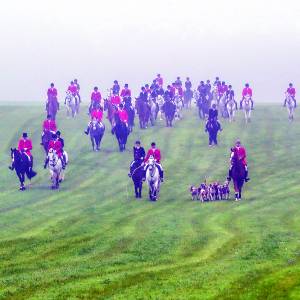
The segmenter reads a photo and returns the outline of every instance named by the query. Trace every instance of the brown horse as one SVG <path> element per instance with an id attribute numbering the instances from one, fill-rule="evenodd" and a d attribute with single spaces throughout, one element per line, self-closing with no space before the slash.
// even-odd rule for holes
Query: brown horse
<path id="1" fill-rule="evenodd" d="M 50 115 L 52 120 L 55 120 L 56 118 L 57 111 L 59 110 L 59 103 L 56 97 L 51 97 L 49 98 L 48 98 L 46 107 L 47 113 L 47 115 Z"/>
<path id="2" fill-rule="evenodd" d="M 239 160 L 238 155 L 235 153 L 232 159 L 232 176 L 235 193 L 235 200 L 238 201 L 242 199 L 242 189 L 244 184 L 246 172 L 245 167 L 242 161 L 243 160 Z"/>
<path id="3" fill-rule="evenodd" d="M 150 118 L 150 107 L 148 103 L 146 102 L 141 98 L 137 98 L 136 101 L 136 106 L 137 112 L 139 116 L 139 121 L 141 130 L 142 129 L 146 129 Z"/>
<path id="4" fill-rule="evenodd" d="M 104 99 L 104 111 L 107 111 L 107 118 L 112 126 L 114 125 L 115 121 L 115 114 L 117 110 L 117 107 L 113 104 L 111 102 L 110 98 L 106 99 Z"/>

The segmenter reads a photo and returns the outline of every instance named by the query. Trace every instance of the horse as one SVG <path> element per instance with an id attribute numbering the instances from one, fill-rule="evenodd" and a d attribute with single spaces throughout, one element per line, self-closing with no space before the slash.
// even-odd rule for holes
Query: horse
<path id="1" fill-rule="evenodd" d="M 140 164 L 136 162 L 134 162 L 132 169 L 131 176 L 134 186 L 135 193 L 135 197 L 138 198 L 142 198 L 142 188 L 143 184 L 144 170 L 143 165 Z"/>
<path id="2" fill-rule="evenodd" d="M 112 127 L 115 122 L 115 114 L 117 110 L 117 107 L 113 104 L 111 102 L 109 97 L 108 99 L 104 99 L 104 111 L 107 111 L 107 118 L 109 121 Z"/>
<path id="3" fill-rule="evenodd" d="M 287 94 L 286 95 L 286 104 L 288 113 L 288 117 L 290 121 L 293 121 L 294 117 L 295 103 L 295 102 L 291 95 Z"/>
<path id="4" fill-rule="evenodd" d="M 209 102 L 207 98 L 203 95 L 200 95 L 198 91 L 195 91 L 195 97 L 198 109 L 198 114 L 200 119 L 205 119 L 208 114 L 209 108 Z"/>
<path id="5" fill-rule="evenodd" d="M 115 114 L 115 123 L 111 131 L 114 136 L 114 133 L 116 137 L 119 145 L 119 149 L 122 153 L 125 149 L 129 132 L 129 131 L 125 123 L 121 121 L 118 114 Z"/>
<path id="6" fill-rule="evenodd" d="M 219 99 L 218 105 L 220 113 L 220 115 L 224 118 L 228 118 L 229 116 L 229 112 L 227 110 L 227 98 L 226 93 L 225 93 L 221 95 Z"/>
<path id="7" fill-rule="evenodd" d="M 247 95 L 246 97 L 245 95 L 242 106 L 244 111 L 245 119 L 246 123 L 250 122 L 251 120 L 251 97 Z"/>
<path id="8" fill-rule="evenodd" d="M 48 153 L 47 157 L 48 161 L 48 166 L 52 183 L 51 189 L 57 189 L 59 188 L 59 184 L 62 180 L 63 171 L 62 167 L 62 163 L 55 150 L 51 148 Z"/>
<path id="9" fill-rule="evenodd" d="M 217 108 L 218 107 L 220 99 L 218 88 L 217 86 L 214 86 L 211 93 L 211 98 L 210 96 L 211 100 L 211 107 L 214 104 L 216 104 Z"/>
<path id="10" fill-rule="evenodd" d="M 177 91 L 174 98 L 175 106 L 176 104 L 175 118 L 179 120 L 183 117 L 182 116 L 181 113 L 180 113 L 183 108 L 183 102 L 182 98 L 178 93 Z"/>
<path id="11" fill-rule="evenodd" d="M 42 145 L 47 156 L 48 153 L 48 149 L 49 143 L 51 141 L 52 137 L 52 132 L 47 130 L 43 132 L 41 145 Z"/>
<path id="12" fill-rule="evenodd" d="M 148 104 L 141 98 L 137 98 L 136 105 L 137 112 L 139 116 L 139 121 L 141 130 L 142 129 L 146 129 L 147 127 L 150 116 L 150 108 Z"/>
<path id="13" fill-rule="evenodd" d="M 155 124 L 155 122 L 157 115 L 157 105 L 155 101 L 156 100 L 150 97 L 149 103 L 150 109 L 150 121 L 152 126 L 156 125 Z"/>
<path id="14" fill-rule="evenodd" d="M 184 107 L 187 109 L 191 108 L 191 103 L 193 96 L 193 91 L 190 89 L 186 89 L 184 92 Z"/>
<path id="15" fill-rule="evenodd" d="M 236 104 L 233 98 L 231 99 L 229 99 L 226 104 L 226 108 L 229 118 L 229 122 L 235 121 L 236 105 Z"/>
<path id="16" fill-rule="evenodd" d="M 158 110 L 157 117 L 159 113 L 159 120 L 162 121 L 163 119 L 163 113 L 162 108 L 164 104 L 164 99 L 162 95 L 158 95 L 156 99 L 156 103 L 158 104 Z"/>
<path id="17" fill-rule="evenodd" d="M 231 176 L 233 180 L 233 182 L 235 193 L 235 200 L 238 201 L 242 199 L 242 188 L 244 184 L 246 171 L 242 161 L 238 159 L 238 154 L 237 156 L 236 152 L 232 158 L 232 174 Z"/>
<path id="18" fill-rule="evenodd" d="M 67 110 L 67 117 L 72 116 L 73 119 L 77 113 L 77 103 L 79 103 L 79 100 L 77 96 L 73 96 L 68 90 L 67 94 L 66 92 L 65 103 Z"/>
<path id="19" fill-rule="evenodd" d="M 91 142 L 92 144 L 93 151 L 99 151 L 100 149 L 100 144 L 103 137 L 105 131 L 105 127 L 104 123 L 100 123 L 96 120 L 95 119 L 91 121 L 91 123 L 89 133 Z M 96 145 L 96 150 L 95 148 Z"/>
<path id="20" fill-rule="evenodd" d="M 157 167 L 153 156 L 150 156 L 149 160 L 148 161 L 148 167 L 146 173 L 146 181 L 148 185 L 149 189 L 149 200 L 151 201 L 155 201 L 157 200 L 159 196 L 160 186 L 160 177 L 158 167 Z"/>
<path id="21" fill-rule="evenodd" d="M 59 110 L 59 105 L 58 101 L 56 97 L 49 97 L 47 101 L 47 106 L 46 104 L 47 111 L 47 115 L 50 115 L 52 120 L 55 120 L 56 118 L 57 111 Z"/>
<path id="22" fill-rule="evenodd" d="M 165 102 L 162 108 L 164 112 L 166 121 L 166 126 L 168 127 L 172 127 L 172 123 L 175 115 L 176 107 L 176 105 L 171 101 L 169 100 Z"/>
<path id="23" fill-rule="evenodd" d="M 29 161 L 27 155 L 21 152 L 15 148 L 11 148 L 11 155 L 12 165 L 15 170 L 17 176 L 18 176 L 20 183 L 20 187 L 18 188 L 22 191 L 26 190 L 25 183 L 25 174 L 30 181 L 37 173 L 32 170 L 32 162 Z"/>

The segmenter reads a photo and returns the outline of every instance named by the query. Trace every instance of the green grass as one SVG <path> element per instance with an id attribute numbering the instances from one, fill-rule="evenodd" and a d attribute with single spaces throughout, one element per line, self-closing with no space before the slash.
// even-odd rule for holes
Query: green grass
<path id="1" fill-rule="evenodd" d="M 220 144 L 218 148 L 208 149 L 207 137 L 195 111 L 185 113 L 184 119 L 172 128 L 165 128 L 162 123 L 146 131 L 135 130 L 129 139 L 128 146 L 130 150 L 134 140 L 141 139 L 146 148 L 154 139 L 162 150 L 166 181 L 162 186 L 160 200 L 155 203 L 147 201 L 145 188 L 142 201 L 137 201 L 133 196 L 133 188 L 127 174 L 132 152 L 118 153 L 116 140 L 107 129 L 100 153 L 92 153 L 89 139 L 82 134 L 88 118 L 83 112 L 77 120 L 68 120 L 61 111 L 58 120 L 59 127 L 64 134 L 70 162 L 65 181 L 59 191 L 51 191 L 48 172 L 42 168 L 44 155 L 39 145 L 41 123 L 44 115 L 42 108 L 37 106 L 0 106 L 1 129 L 0 134 L 0 299 L 251 299 L 300 299 L 300 185 L 300 122 L 298 116 L 293 124 L 288 122 L 286 111 L 276 106 L 260 106 L 254 111 L 252 123 L 245 126 L 240 112 L 237 122 L 233 124 L 222 122 L 224 129 L 219 138 Z M 246 185 L 243 202 L 237 203 L 233 201 L 208 203 L 191 202 L 188 189 L 191 184 L 197 184 L 206 177 L 210 180 L 225 180 L 227 172 L 230 146 L 238 136 L 247 148 L 251 182 Z M 10 147 L 15 146 L 20 135 L 26 129 L 34 141 L 34 156 L 38 177 L 33 180 L 31 189 L 19 193 L 16 175 L 7 169 Z"/>

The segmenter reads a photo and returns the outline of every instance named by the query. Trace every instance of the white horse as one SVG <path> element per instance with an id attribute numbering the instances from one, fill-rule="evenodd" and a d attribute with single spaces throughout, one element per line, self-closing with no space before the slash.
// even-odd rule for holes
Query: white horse
<path id="1" fill-rule="evenodd" d="M 151 97 L 149 98 L 150 112 L 150 121 L 152 126 L 154 126 L 157 114 L 157 106 L 155 101 L 156 100 Z"/>
<path id="2" fill-rule="evenodd" d="M 153 156 L 150 156 L 148 162 L 148 167 L 146 173 L 146 181 L 148 185 L 149 189 L 149 200 L 154 201 L 156 201 L 157 200 L 159 196 L 160 186 L 160 177 L 158 167 L 157 167 Z"/>
<path id="3" fill-rule="evenodd" d="M 78 112 L 79 110 L 79 100 L 78 96 L 74 96 L 68 91 L 67 90 L 65 99 L 65 103 L 67 110 L 67 116 L 69 117 L 70 115 L 74 118 Z"/>
<path id="4" fill-rule="evenodd" d="M 236 105 L 236 104 L 233 98 L 231 99 L 229 99 L 226 104 L 226 109 L 228 114 L 229 120 L 229 122 L 235 121 Z"/>
<path id="5" fill-rule="evenodd" d="M 227 106 L 227 97 L 225 92 L 224 94 L 222 94 L 219 98 L 219 108 L 220 114 L 223 118 L 227 118 L 228 117 L 228 113 L 229 113 L 226 106 Z"/>
<path id="6" fill-rule="evenodd" d="M 214 86 L 212 90 L 212 95 L 211 106 L 211 108 L 214 103 L 218 108 L 219 104 L 219 99 L 220 101 L 219 96 L 218 87 L 216 86 Z"/>
<path id="7" fill-rule="evenodd" d="M 294 98 L 293 100 L 292 96 L 287 93 L 286 94 L 286 104 L 289 117 L 289 120 L 292 121 L 293 121 L 294 117 L 295 103 Z"/>
<path id="8" fill-rule="evenodd" d="M 246 123 L 251 122 L 251 98 L 248 94 L 246 97 L 245 95 L 242 105 L 242 107 L 244 111 L 245 119 Z"/>
<path id="9" fill-rule="evenodd" d="M 62 166 L 62 162 L 60 158 L 58 156 L 55 150 L 51 148 L 48 153 L 47 157 L 48 161 L 48 167 L 50 172 L 50 176 L 52 183 L 52 189 L 57 189 L 59 188 L 59 184 L 63 179 L 64 181 L 64 174 Z M 66 163 L 68 162 L 68 156 L 66 152 L 64 152 Z"/>
<path id="10" fill-rule="evenodd" d="M 182 112 L 183 106 L 183 100 L 181 96 L 179 94 L 177 90 L 175 93 L 174 100 L 176 107 L 175 118 L 179 120 L 182 119 L 181 110 Z"/>
<path id="11" fill-rule="evenodd" d="M 158 95 L 156 99 L 156 103 L 158 104 L 159 109 L 158 113 L 159 117 L 159 120 L 162 121 L 163 119 L 163 110 L 162 108 L 164 104 L 164 99 L 162 95 Z"/>

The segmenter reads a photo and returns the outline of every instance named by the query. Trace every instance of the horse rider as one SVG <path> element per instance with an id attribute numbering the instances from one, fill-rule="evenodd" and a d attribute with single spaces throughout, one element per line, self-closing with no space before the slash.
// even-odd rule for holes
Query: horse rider
<path id="1" fill-rule="evenodd" d="M 248 171 L 247 162 L 246 157 L 247 159 L 246 151 L 245 147 L 242 146 L 240 140 L 238 139 L 235 144 L 235 148 L 231 148 L 231 152 L 230 163 L 231 165 L 228 174 L 228 181 L 230 181 L 232 177 L 232 159 L 234 156 L 236 154 L 238 158 L 242 163 L 245 168 L 245 182 L 247 182 L 251 179 L 249 178 L 248 177 Z"/>
<path id="2" fill-rule="evenodd" d="M 187 77 L 185 83 L 185 89 L 187 90 L 191 90 L 192 88 L 192 84 L 189 77 Z"/>
<path id="3" fill-rule="evenodd" d="M 210 148 L 213 144 L 218 145 L 217 138 L 218 131 L 222 131 L 221 125 L 217 119 L 218 118 L 209 119 L 211 118 L 209 118 L 206 123 L 205 128 L 205 132 L 208 132 L 209 134 L 209 146 Z"/>
<path id="4" fill-rule="evenodd" d="M 219 83 L 221 83 L 219 77 L 216 77 L 214 83 L 215 86 L 218 86 Z"/>
<path id="5" fill-rule="evenodd" d="M 101 106 L 101 102 L 102 98 L 100 91 L 99 91 L 97 86 L 95 86 L 93 91 L 91 95 L 91 101 L 89 109 L 89 112 L 91 112 L 92 108 L 95 107 L 99 107 Z"/>
<path id="6" fill-rule="evenodd" d="M 148 101 L 148 93 L 146 91 L 145 87 L 142 87 L 141 90 L 139 98 L 143 101 L 147 103 Z"/>
<path id="7" fill-rule="evenodd" d="M 133 160 L 130 165 L 130 172 L 127 176 L 131 177 L 134 171 L 144 163 L 144 161 L 146 154 L 144 149 L 141 145 L 141 142 L 136 140 L 135 145 L 133 148 Z"/>
<path id="8" fill-rule="evenodd" d="M 103 114 L 103 108 L 98 106 L 93 110 L 92 109 L 91 116 L 91 121 L 89 123 L 87 129 L 83 132 L 88 135 L 90 130 L 91 124 L 92 126 L 92 121 L 95 120 L 100 124 L 101 122 L 102 124 Z"/>
<path id="9" fill-rule="evenodd" d="M 178 94 L 181 99 L 183 98 L 183 90 L 181 85 L 177 84 L 176 86 L 176 90 Z"/>
<path id="10" fill-rule="evenodd" d="M 249 96 L 250 98 L 251 104 L 251 108 L 253 111 L 253 106 L 254 104 L 252 98 L 252 89 L 250 88 L 248 82 L 247 84 L 246 82 L 245 87 L 242 92 L 242 100 L 240 102 L 240 109 L 242 109 L 242 105 L 244 100 L 246 96 Z"/>
<path id="11" fill-rule="evenodd" d="M 176 88 L 177 86 L 175 82 L 173 84 L 172 82 L 171 89 L 173 97 L 174 98 L 176 92 Z"/>
<path id="12" fill-rule="evenodd" d="M 114 80 L 113 86 L 112 89 L 111 88 L 113 94 L 119 95 L 120 91 L 120 86 L 117 80 Z"/>
<path id="13" fill-rule="evenodd" d="M 170 85 L 168 85 L 167 88 L 167 90 L 165 91 L 163 96 L 165 101 L 170 101 L 172 100 L 174 96 Z"/>
<path id="14" fill-rule="evenodd" d="M 46 110 L 48 110 L 48 104 L 50 99 L 53 99 L 57 101 L 57 97 L 58 93 L 56 88 L 54 87 L 54 83 L 51 83 L 50 86 L 50 88 L 48 88 L 47 93 L 47 99 L 46 106 Z"/>
<path id="15" fill-rule="evenodd" d="M 163 90 L 162 86 L 159 86 L 157 90 L 156 89 L 156 94 L 162 96 L 164 95 L 164 88 Z"/>
<path id="16" fill-rule="evenodd" d="M 47 115 L 47 119 L 45 120 L 44 120 L 42 128 L 43 129 L 42 136 L 43 139 L 43 135 L 44 136 L 46 132 L 50 132 L 51 134 L 56 132 L 57 128 L 55 120 L 53 120 L 51 119 L 51 115 Z M 42 141 L 41 144 L 42 145 L 43 145 Z"/>
<path id="17" fill-rule="evenodd" d="M 33 148 L 31 139 L 28 138 L 28 134 L 25 132 L 24 132 L 21 139 L 19 139 L 18 144 L 18 150 L 27 160 L 29 164 L 30 168 L 30 172 L 32 175 L 37 173 L 33 172 L 33 157 L 31 153 L 31 151 Z M 15 167 L 13 162 L 12 164 L 9 168 L 10 170 L 14 170 Z"/>
<path id="18" fill-rule="evenodd" d="M 218 110 L 216 104 L 213 104 L 211 108 L 209 110 L 208 115 L 208 119 L 211 120 L 217 120 L 218 116 Z"/>
<path id="19" fill-rule="evenodd" d="M 286 92 L 293 100 L 295 104 L 295 108 L 297 105 L 295 97 L 296 93 L 296 89 L 294 88 L 292 83 L 289 83 L 289 87 L 288 87 Z M 287 98 L 286 96 L 284 103 L 284 107 L 286 106 Z"/>
<path id="20" fill-rule="evenodd" d="M 228 102 L 232 100 L 234 101 L 236 108 L 237 111 L 238 107 L 238 106 L 236 101 L 234 97 L 235 93 L 234 95 L 234 90 L 232 89 L 232 85 L 228 85 L 228 89 L 226 93 L 226 104 L 225 104 L 226 106 Z"/>
<path id="21" fill-rule="evenodd" d="M 122 122 L 126 124 L 127 127 L 128 125 L 128 114 L 126 110 L 125 110 L 123 105 L 122 102 L 119 106 L 119 110 L 117 112 L 119 116 L 121 122 Z"/>
<path id="22" fill-rule="evenodd" d="M 161 88 L 163 85 L 163 77 L 162 79 L 161 74 L 157 74 L 156 81 Z"/>
<path id="23" fill-rule="evenodd" d="M 218 84 L 218 90 L 220 99 L 224 94 L 226 94 L 226 93 L 228 89 L 227 85 L 226 84 L 224 80 L 219 86 Z"/>
<path id="24" fill-rule="evenodd" d="M 209 95 L 211 91 L 211 87 L 210 80 L 207 80 L 205 86 L 206 90 L 206 94 Z"/>
<path id="25" fill-rule="evenodd" d="M 175 82 L 175 85 L 177 86 L 179 86 L 177 85 L 182 86 L 182 82 L 179 76 L 178 76 Z"/>
<path id="26" fill-rule="evenodd" d="M 159 89 L 159 84 L 158 84 L 156 79 L 154 79 L 150 87 L 151 90 L 155 91 Z"/>
<path id="27" fill-rule="evenodd" d="M 79 103 L 81 103 L 81 97 L 79 93 L 80 89 L 80 86 L 77 79 L 74 79 L 74 85 L 76 86 L 77 94 L 76 93 L 77 97 L 78 95 Z"/>
<path id="28" fill-rule="evenodd" d="M 110 102 L 111 100 L 111 104 L 115 106 L 116 108 L 121 104 L 122 100 L 118 93 L 115 91 L 114 91 L 112 96 L 111 97 Z"/>
<path id="29" fill-rule="evenodd" d="M 161 163 L 160 165 L 161 157 L 161 153 L 160 149 L 156 148 L 156 143 L 154 142 L 151 143 L 151 147 L 148 151 L 146 156 L 144 160 L 145 165 L 146 164 L 144 168 L 145 174 L 144 178 L 142 179 L 145 181 L 146 172 L 148 168 L 148 161 L 151 155 L 154 159 L 157 167 L 158 168 L 161 182 L 165 181 L 164 180 L 164 173 Z"/>
<path id="30" fill-rule="evenodd" d="M 50 142 L 49 141 L 48 149 L 48 153 L 50 149 L 51 149 L 55 150 L 56 154 L 57 154 L 59 159 L 60 159 L 62 164 L 62 168 L 65 169 L 66 163 L 63 156 L 63 149 L 62 145 L 60 141 L 57 137 L 56 133 L 54 133 Z M 45 170 L 49 161 L 48 157 L 47 157 L 44 164 L 44 168 Z"/>
<path id="31" fill-rule="evenodd" d="M 200 81 L 200 83 L 197 89 L 199 93 L 201 99 L 204 99 L 205 98 L 207 94 L 206 91 L 206 87 L 204 83 L 204 81 Z"/>
<path id="32" fill-rule="evenodd" d="M 129 85 L 126 83 L 124 86 L 124 87 L 121 92 L 121 96 L 122 98 L 128 96 L 132 97 L 131 96 L 131 90 L 129 89 Z"/>
<path id="33" fill-rule="evenodd" d="M 145 84 L 145 90 L 148 95 L 150 95 L 151 94 L 151 90 L 149 86 L 149 84 Z"/>
<path id="34" fill-rule="evenodd" d="M 74 81 L 71 81 L 69 86 L 68 89 L 68 90 L 72 95 L 73 96 L 75 97 L 77 95 L 78 91 L 77 92 L 77 87 L 74 83 Z"/>
<path id="35" fill-rule="evenodd" d="M 62 151 L 63 155 L 62 157 L 64 161 L 65 165 L 67 165 L 65 154 L 64 149 L 64 144 L 65 146 L 64 141 L 64 140 L 61 136 L 61 132 L 59 131 L 56 132 L 57 140 L 60 141 L 62 147 Z"/>

